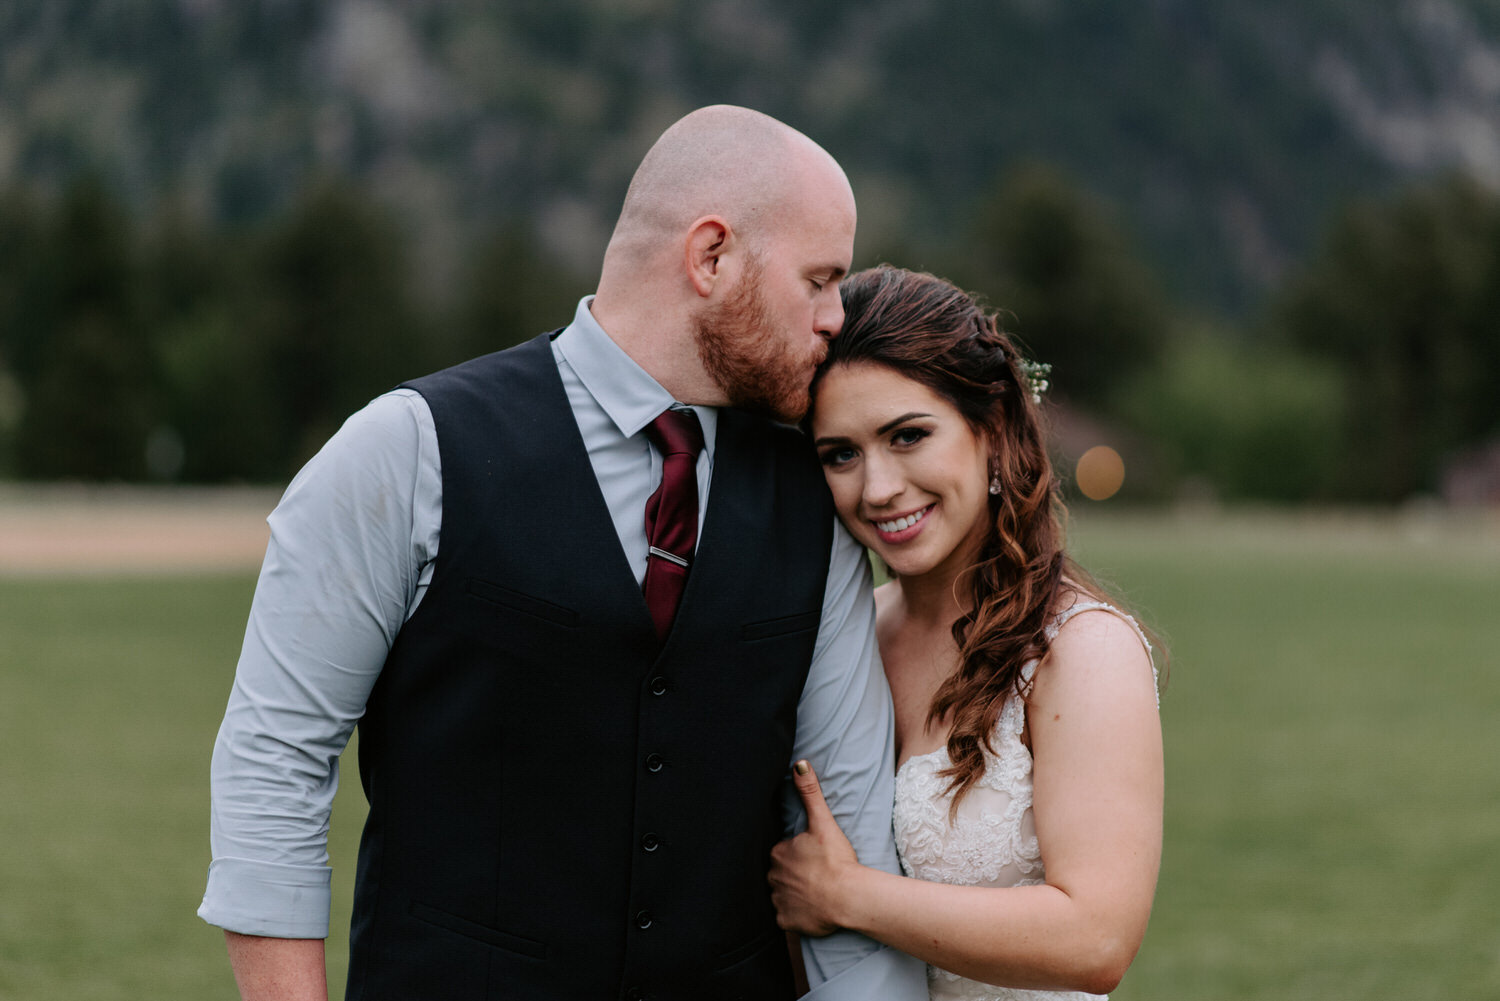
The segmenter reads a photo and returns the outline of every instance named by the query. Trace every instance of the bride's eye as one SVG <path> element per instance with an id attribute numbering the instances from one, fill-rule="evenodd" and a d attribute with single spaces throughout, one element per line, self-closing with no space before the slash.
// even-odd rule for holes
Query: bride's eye
<path id="1" fill-rule="evenodd" d="M 826 448 L 818 454 L 820 461 L 825 467 L 836 468 L 852 461 L 855 456 L 855 451 L 852 447 L 844 446 Z"/>
<path id="2" fill-rule="evenodd" d="M 914 445 L 932 433 L 924 428 L 910 427 L 905 427 L 893 432 L 891 440 L 893 445 L 906 446 Z"/>

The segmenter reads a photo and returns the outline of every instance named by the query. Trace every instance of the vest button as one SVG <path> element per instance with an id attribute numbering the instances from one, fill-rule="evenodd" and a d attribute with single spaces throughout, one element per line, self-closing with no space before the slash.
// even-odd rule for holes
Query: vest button
<path id="1" fill-rule="evenodd" d="M 640 843 L 643 850 L 647 852 L 655 852 L 660 846 L 660 840 L 656 834 L 647 832 L 641 839 Z"/>
<path id="2" fill-rule="evenodd" d="M 653 752 L 646 757 L 645 764 L 648 770 L 652 772 L 659 772 L 663 767 L 665 763 L 665 759 L 658 753 Z"/>
<path id="3" fill-rule="evenodd" d="M 635 921 L 638 928 L 644 930 L 650 928 L 653 922 L 652 914 L 647 910 L 640 910 L 635 917 Z"/>
<path id="4" fill-rule="evenodd" d="M 662 696 L 668 691 L 669 685 L 668 680 L 663 676 L 657 676 L 652 678 L 649 684 L 649 690 L 652 695 L 657 696 Z"/>

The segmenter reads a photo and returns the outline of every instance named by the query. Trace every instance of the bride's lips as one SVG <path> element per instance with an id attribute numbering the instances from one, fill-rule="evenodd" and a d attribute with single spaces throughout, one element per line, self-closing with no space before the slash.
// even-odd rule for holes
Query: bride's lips
<path id="1" fill-rule="evenodd" d="M 881 541 L 890 544 L 902 543 L 915 537 L 924 527 L 926 518 L 935 506 L 934 504 L 907 514 L 887 519 L 871 520 L 872 525 Z"/>

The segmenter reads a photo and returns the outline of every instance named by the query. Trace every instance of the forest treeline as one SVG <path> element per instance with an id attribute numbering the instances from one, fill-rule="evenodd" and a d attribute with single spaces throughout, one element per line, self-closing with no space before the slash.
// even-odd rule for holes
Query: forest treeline
<path id="1" fill-rule="evenodd" d="M 861 239 L 902 243 L 922 257 L 953 244 L 998 165 L 1040 158 L 1117 205 L 1139 247 L 1177 299 L 1239 319 L 1253 308 L 1288 263 L 1304 258 L 1333 205 L 1455 166 L 1500 179 L 1500 119 L 1493 68 L 1500 59 L 1500 7 L 1491 0 L 1155 0 L 1149 3 L 978 2 L 971 0 L 686 3 L 675 0 L 550 0 L 546 3 L 368 0 L 8 0 L 0 5 L 0 191 L 17 182 L 57 191 L 83 172 L 102 175 L 128 203 L 150 212 L 173 198 L 221 224 L 257 225 L 284 213 L 314 176 L 350 177 L 401 215 L 424 255 L 465 245 L 498 220 L 524 218 L 576 267 L 589 266 L 643 150 L 671 121 L 692 108 L 721 101 L 757 108 L 807 133 L 839 159 L 870 211 L 861 211 Z"/>
<path id="2" fill-rule="evenodd" d="M 899 248 L 883 248 L 880 257 L 937 271 L 984 295 L 1037 359 L 1050 363 L 1055 404 L 1118 445 L 1131 470 L 1126 493 L 1153 500 L 1206 486 L 1222 497 L 1287 501 L 1399 501 L 1438 489 L 1443 469 L 1458 455 L 1500 438 L 1500 411 L 1492 384 L 1500 370 L 1500 196 L 1458 175 L 1352 205 L 1335 218 L 1313 256 L 1289 272 L 1260 310 L 1241 322 L 1202 318 L 1171 300 L 1111 208 L 1055 168 L 1033 162 L 997 177 L 944 260 L 903 261 Z M 211 224 L 169 209 L 142 216 L 97 179 L 82 179 L 47 197 L 19 188 L 0 195 L 0 478 L 144 482 L 285 482 L 349 414 L 401 380 L 561 325 L 592 281 L 551 260 L 524 225 L 497 228 L 468 247 L 461 275 L 438 295 L 425 288 L 410 235 L 352 180 L 326 180 L 310 187 L 281 214 L 251 225 Z"/>

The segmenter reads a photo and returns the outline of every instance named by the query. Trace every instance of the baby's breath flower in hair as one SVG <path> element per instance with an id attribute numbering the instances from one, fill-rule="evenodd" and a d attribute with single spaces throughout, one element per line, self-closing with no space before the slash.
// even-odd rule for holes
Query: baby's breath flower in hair
<path id="1" fill-rule="evenodd" d="M 1048 363 L 1043 363 L 1022 357 L 1018 357 L 1018 363 L 1021 373 L 1027 384 L 1033 403 L 1040 404 L 1042 395 L 1051 387 L 1049 379 L 1052 366 Z"/>

